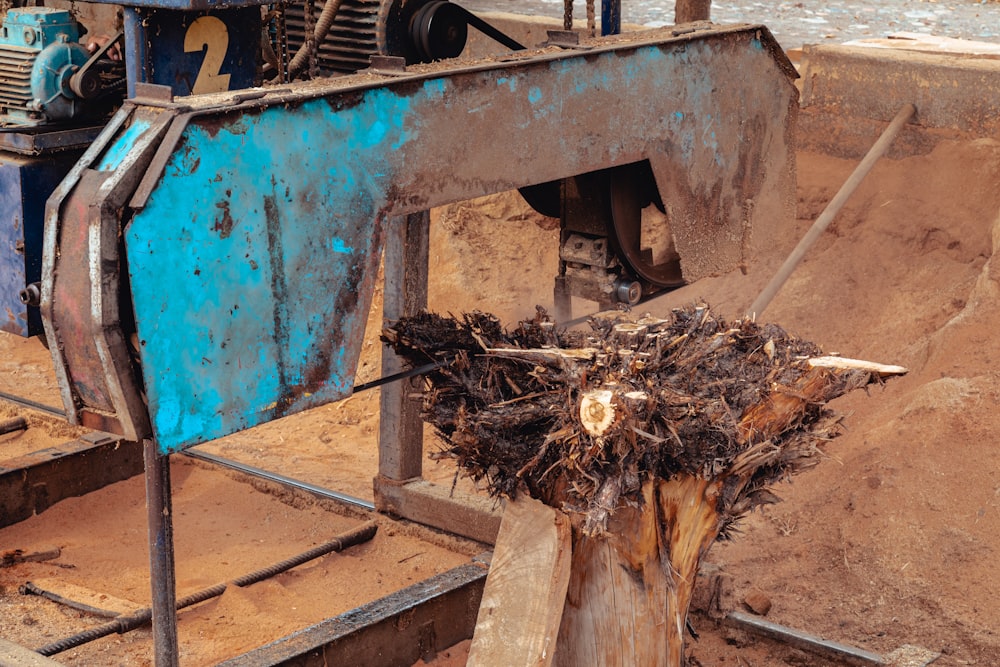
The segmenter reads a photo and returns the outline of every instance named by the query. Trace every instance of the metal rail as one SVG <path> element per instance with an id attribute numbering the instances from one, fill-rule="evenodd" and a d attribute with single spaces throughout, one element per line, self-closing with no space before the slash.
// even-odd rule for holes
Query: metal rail
<path id="1" fill-rule="evenodd" d="M 336 537 L 332 540 L 291 558 L 233 580 L 231 584 L 240 587 L 245 587 L 274 576 L 328 553 L 341 551 L 352 546 L 371 540 L 377 531 L 377 526 L 374 521 L 369 521 Z M 114 633 L 122 633 L 130 631 L 149 623 L 153 616 L 153 609 L 148 607 L 128 614 L 124 614 L 107 623 L 36 649 L 36 652 L 44 656 L 50 656 Z M 221 583 L 176 600 L 176 606 L 178 610 L 222 595 L 230 584 Z"/>
<path id="2" fill-rule="evenodd" d="M 0 391 L 0 399 L 6 400 L 24 407 L 48 413 L 65 419 L 67 415 L 63 409 L 58 408 L 44 404 L 19 396 L 5 392 Z"/>
<path id="3" fill-rule="evenodd" d="M 191 448 L 182 453 L 187 456 L 226 467 L 250 475 L 308 492 L 317 496 L 354 506 L 361 509 L 372 511 L 376 509 L 373 503 L 350 495 L 334 491 L 276 473 L 204 452 Z"/>
<path id="4" fill-rule="evenodd" d="M 832 659 L 842 661 L 846 664 L 877 667 L 887 665 L 882 656 L 865 650 L 828 640 L 747 614 L 734 611 L 726 615 L 725 622 L 730 625 L 759 635 L 789 646 L 801 649 Z"/>

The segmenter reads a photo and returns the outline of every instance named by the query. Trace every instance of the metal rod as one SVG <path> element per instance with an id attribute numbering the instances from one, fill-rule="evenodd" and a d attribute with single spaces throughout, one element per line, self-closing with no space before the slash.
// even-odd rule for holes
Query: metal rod
<path id="1" fill-rule="evenodd" d="M 37 402 L 29 399 L 5 392 L 0 391 L 0 398 L 27 407 L 52 414 L 66 419 L 66 414 L 64 410 Z"/>
<path id="2" fill-rule="evenodd" d="M 621 32 L 621 0 L 602 0 L 602 27 L 601 32 L 603 36 L 618 34 Z"/>
<path id="3" fill-rule="evenodd" d="M 232 585 L 244 587 L 281 573 L 325 554 L 342 550 L 372 539 L 377 531 L 377 526 L 374 521 L 369 521 L 336 537 L 332 540 L 307 551 L 275 564 L 233 580 Z M 120 615 L 107 623 L 34 650 L 44 656 L 50 656 L 114 633 L 120 634 L 131 631 L 148 623 L 154 616 L 154 611 L 150 606 L 127 614 Z M 218 596 L 225 592 L 228 586 L 224 583 L 210 587 L 176 600 L 175 609 L 182 609 Z"/>
<path id="4" fill-rule="evenodd" d="M 449 358 L 437 362 L 433 362 L 416 368 L 387 375 L 368 382 L 354 385 L 351 393 L 359 393 L 388 384 L 427 373 L 450 364 L 454 359 Z M 44 404 L 16 395 L 0 391 L 0 398 L 23 406 L 45 412 L 66 419 L 68 414 L 62 409 Z"/>
<path id="5" fill-rule="evenodd" d="M 317 486 L 276 473 L 258 468 L 233 460 L 192 449 L 184 450 L 184 455 L 233 469 L 246 474 L 303 490 L 316 495 L 371 511 L 375 509 L 375 504 L 359 498 Z"/>
<path id="6" fill-rule="evenodd" d="M 748 315 L 755 317 L 760 316 L 789 277 L 807 252 L 826 229 L 846 202 L 870 171 L 877 160 L 883 156 L 901 129 L 916 114 L 916 107 L 912 104 L 905 104 L 898 113 L 835 196 L 826 207 L 768 284 L 749 308 Z"/>
<path id="7" fill-rule="evenodd" d="M 153 624 L 154 660 L 155 667 L 178 667 L 178 642 L 176 622 L 176 588 L 169 461 L 169 455 L 160 453 L 154 440 L 149 438 L 143 441 L 144 453 L 152 601 L 151 614 Z"/>
<path id="8" fill-rule="evenodd" d="M 728 624 L 777 640 L 788 645 L 841 661 L 846 664 L 879 666 L 887 664 L 882 656 L 862 649 L 831 641 L 747 614 L 733 611 L 729 613 L 725 619 Z"/>
<path id="9" fill-rule="evenodd" d="M 1 423 L 0 424 L 0 435 L 3 435 L 17 431 L 27 430 L 28 426 L 27 420 L 23 417 L 17 417 Z"/>
<path id="10" fill-rule="evenodd" d="M 56 593 L 41 588 L 29 581 L 18 587 L 19 593 L 23 595 L 33 595 L 45 598 L 58 604 L 86 613 L 106 618 L 114 618 L 120 615 L 120 612 L 94 607 L 81 602 L 70 599 Z"/>

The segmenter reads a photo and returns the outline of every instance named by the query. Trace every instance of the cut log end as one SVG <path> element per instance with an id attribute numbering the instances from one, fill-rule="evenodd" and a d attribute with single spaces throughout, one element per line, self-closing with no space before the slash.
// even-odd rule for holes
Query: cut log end
<path id="1" fill-rule="evenodd" d="M 579 414 L 581 424 L 590 435 L 598 437 L 604 434 L 616 422 L 616 408 L 614 402 L 614 392 L 602 389 L 588 392 L 582 396 L 580 403 Z"/>

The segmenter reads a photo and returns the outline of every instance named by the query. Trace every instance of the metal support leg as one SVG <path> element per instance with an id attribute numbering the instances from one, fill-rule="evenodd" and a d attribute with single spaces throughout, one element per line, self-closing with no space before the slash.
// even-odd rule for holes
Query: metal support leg
<path id="1" fill-rule="evenodd" d="M 153 439 L 145 439 L 144 444 L 144 454 L 148 523 L 151 589 L 152 593 L 152 619 L 156 667 L 178 667 L 178 641 L 176 621 L 176 584 L 175 577 L 169 456 L 160 454 Z"/>
<path id="2" fill-rule="evenodd" d="M 494 541 L 499 528 L 500 514 L 492 499 L 454 493 L 447 487 L 422 481 L 423 441 L 423 425 L 420 415 L 421 404 L 419 385 L 421 378 L 381 386 L 379 453 L 379 474 L 374 483 L 376 506 L 379 510 L 487 543 Z M 427 305 L 429 242 L 429 212 L 421 212 L 392 220 L 387 224 L 384 260 L 384 319 L 391 320 L 417 313 Z M 399 358 L 387 347 L 383 349 L 382 374 L 386 376 L 402 370 Z"/>
<path id="3" fill-rule="evenodd" d="M 429 246 L 429 212 L 425 211 L 394 219 L 387 224 L 384 259 L 384 281 L 383 318 L 388 321 L 417 313 L 427 306 Z M 379 452 L 379 476 L 398 482 L 421 477 L 422 472 L 422 453 L 423 425 L 420 415 L 420 400 L 411 398 L 414 388 L 409 380 L 386 385 L 381 388 Z M 401 360 L 387 347 L 383 347 L 382 375 L 386 376 L 403 370 Z"/>

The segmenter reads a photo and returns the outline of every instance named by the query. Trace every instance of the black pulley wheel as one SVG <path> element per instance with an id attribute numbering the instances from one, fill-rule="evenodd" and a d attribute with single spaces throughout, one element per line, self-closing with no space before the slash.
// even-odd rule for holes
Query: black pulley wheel
<path id="1" fill-rule="evenodd" d="M 609 169 L 608 185 L 610 194 L 611 219 L 608 230 L 611 246 L 622 263 L 637 277 L 657 288 L 676 288 L 684 284 L 680 266 L 680 260 L 675 252 L 664 252 L 670 241 L 669 228 L 649 229 L 644 239 L 642 215 L 643 209 L 653 205 L 662 212 L 664 208 L 659 196 L 648 161 Z"/>
<path id="2" fill-rule="evenodd" d="M 421 8 L 413 17 L 410 27 L 411 41 L 423 61 L 430 61 L 453 58 L 459 56 L 465 48 L 468 32 L 467 16 L 461 8 L 445 0 L 434 0 Z"/>

